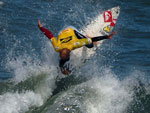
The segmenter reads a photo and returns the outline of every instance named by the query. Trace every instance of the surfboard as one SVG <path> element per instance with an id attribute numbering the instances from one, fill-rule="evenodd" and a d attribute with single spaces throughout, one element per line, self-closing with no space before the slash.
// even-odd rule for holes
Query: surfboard
<path id="1" fill-rule="evenodd" d="M 92 21 L 87 26 L 83 27 L 80 31 L 82 34 L 87 35 L 93 37 L 98 36 L 107 35 L 111 34 L 115 26 L 120 13 L 120 7 L 118 6 L 116 7 L 114 7 L 105 11 L 101 14 L 99 15 Z M 101 41 L 96 45 L 94 45 L 96 46 L 90 49 L 86 47 L 79 48 L 72 51 L 70 59 L 70 64 L 71 62 L 72 67 L 79 67 L 83 64 L 84 64 L 86 60 L 90 59 L 96 52 L 96 49 L 100 47 L 103 41 Z"/>

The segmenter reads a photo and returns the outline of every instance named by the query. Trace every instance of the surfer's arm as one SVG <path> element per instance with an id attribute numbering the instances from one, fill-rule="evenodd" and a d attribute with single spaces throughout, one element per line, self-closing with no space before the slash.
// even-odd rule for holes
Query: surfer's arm
<path id="1" fill-rule="evenodd" d="M 53 35 L 48 29 L 44 28 L 40 22 L 40 19 L 38 22 L 38 26 L 39 28 L 47 37 L 48 38 L 50 39 L 55 38 Z"/>
<path id="2" fill-rule="evenodd" d="M 55 38 L 51 32 L 43 27 L 39 28 L 41 29 L 41 32 L 42 30 L 49 39 L 50 39 L 52 44 L 56 51 L 56 52 L 60 52 L 59 51 L 60 48 L 58 46 L 56 38 Z"/>
<path id="3" fill-rule="evenodd" d="M 47 29 L 43 27 L 39 27 L 42 32 L 44 32 L 44 33 L 47 37 L 48 38 L 50 39 L 55 38 L 51 32 Z"/>
<path id="4" fill-rule="evenodd" d="M 41 31 L 44 32 L 45 35 L 50 39 L 54 38 L 53 34 L 47 29 L 43 27 L 41 23 L 40 24 L 40 19 L 38 22 L 38 26 Z"/>
<path id="5" fill-rule="evenodd" d="M 63 74 L 68 75 L 69 75 L 71 71 L 69 69 L 69 65 L 65 65 L 66 62 L 70 60 L 69 59 L 65 60 L 60 59 L 59 64 L 60 69 Z"/>
<path id="6" fill-rule="evenodd" d="M 44 34 L 48 37 L 47 38 L 51 40 L 52 44 L 56 51 L 57 52 L 59 52 L 60 51 L 60 47 L 58 47 L 58 44 L 56 39 L 50 31 L 50 30 L 47 29 L 43 27 L 41 23 L 40 24 L 40 19 L 38 22 L 38 25 L 41 31 L 45 33 Z"/>

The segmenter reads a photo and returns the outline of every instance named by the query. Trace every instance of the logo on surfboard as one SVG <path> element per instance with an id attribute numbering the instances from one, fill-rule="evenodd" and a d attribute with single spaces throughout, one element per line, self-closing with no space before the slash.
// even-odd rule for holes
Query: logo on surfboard
<path id="1" fill-rule="evenodd" d="M 104 22 L 112 22 L 112 12 L 110 11 L 105 11 L 104 14 Z"/>
<path id="2" fill-rule="evenodd" d="M 116 23 L 117 19 L 113 19 L 111 23 L 110 22 L 110 26 L 114 27 Z"/>
<path id="3" fill-rule="evenodd" d="M 108 33 L 110 33 L 111 32 L 113 27 L 115 26 L 117 19 L 114 19 L 112 15 L 112 12 L 110 11 L 105 11 L 104 14 L 104 22 L 109 22 L 110 24 L 104 27 L 103 30 Z"/>
<path id="4" fill-rule="evenodd" d="M 111 31 L 111 26 L 109 25 L 105 27 L 104 26 L 103 30 L 108 33 L 112 32 Z"/>

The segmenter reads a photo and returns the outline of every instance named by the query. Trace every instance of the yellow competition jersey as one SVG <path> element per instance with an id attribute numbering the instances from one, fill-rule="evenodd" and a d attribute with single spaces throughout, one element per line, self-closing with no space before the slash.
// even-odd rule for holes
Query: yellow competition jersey
<path id="1" fill-rule="evenodd" d="M 58 37 L 57 41 L 55 37 L 51 38 L 52 43 L 54 48 L 55 48 L 56 52 L 62 51 L 61 50 L 64 48 L 66 48 L 70 50 L 75 50 L 73 49 L 79 48 L 85 45 L 91 44 L 92 42 L 93 41 L 89 38 L 83 38 L 79 37 L 79 34 L 78 36 L 74 33 L 78 31 L 75 31 L 75 30 L 71 28 L 68 28 L 64 30 L 58 35 Z"/>

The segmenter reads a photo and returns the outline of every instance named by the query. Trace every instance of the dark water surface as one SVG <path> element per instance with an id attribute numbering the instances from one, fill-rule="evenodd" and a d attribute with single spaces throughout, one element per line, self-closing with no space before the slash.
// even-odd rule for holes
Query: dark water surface
<path id="1" fill-rule="evenodd" d="M 149 83 L 150 71 L 150 39 L 149 35 L 150 31 L 150 20 L 149 22 L 150 14 L 150 1 L 148 0 L 100 0 L 27 0 L 2 0 L 0 3 L 0 80 L 0 113 L 81 113 L 150 113 L 150 87 Z M 97 50 L 97 54 L 80 69 L 75 73 L 70 76 L 59 81 L 57 79 L 58 72 L 57 68 L 58 64 L 58 55 L 54 50 L 48 39 L 40 32 L 37 25 L 38 19 L 40 19 L 42 24 L 47 28 L 56 36 L 60 30 L 66 26 L 71 25 L 80 30 L 98 15 L 102 13 L 105 10 L 116 6 L 120 6 L 121 10 L 115 29 L 117 33 L 113 40 L 104 42 L 101 47 Z"/>

